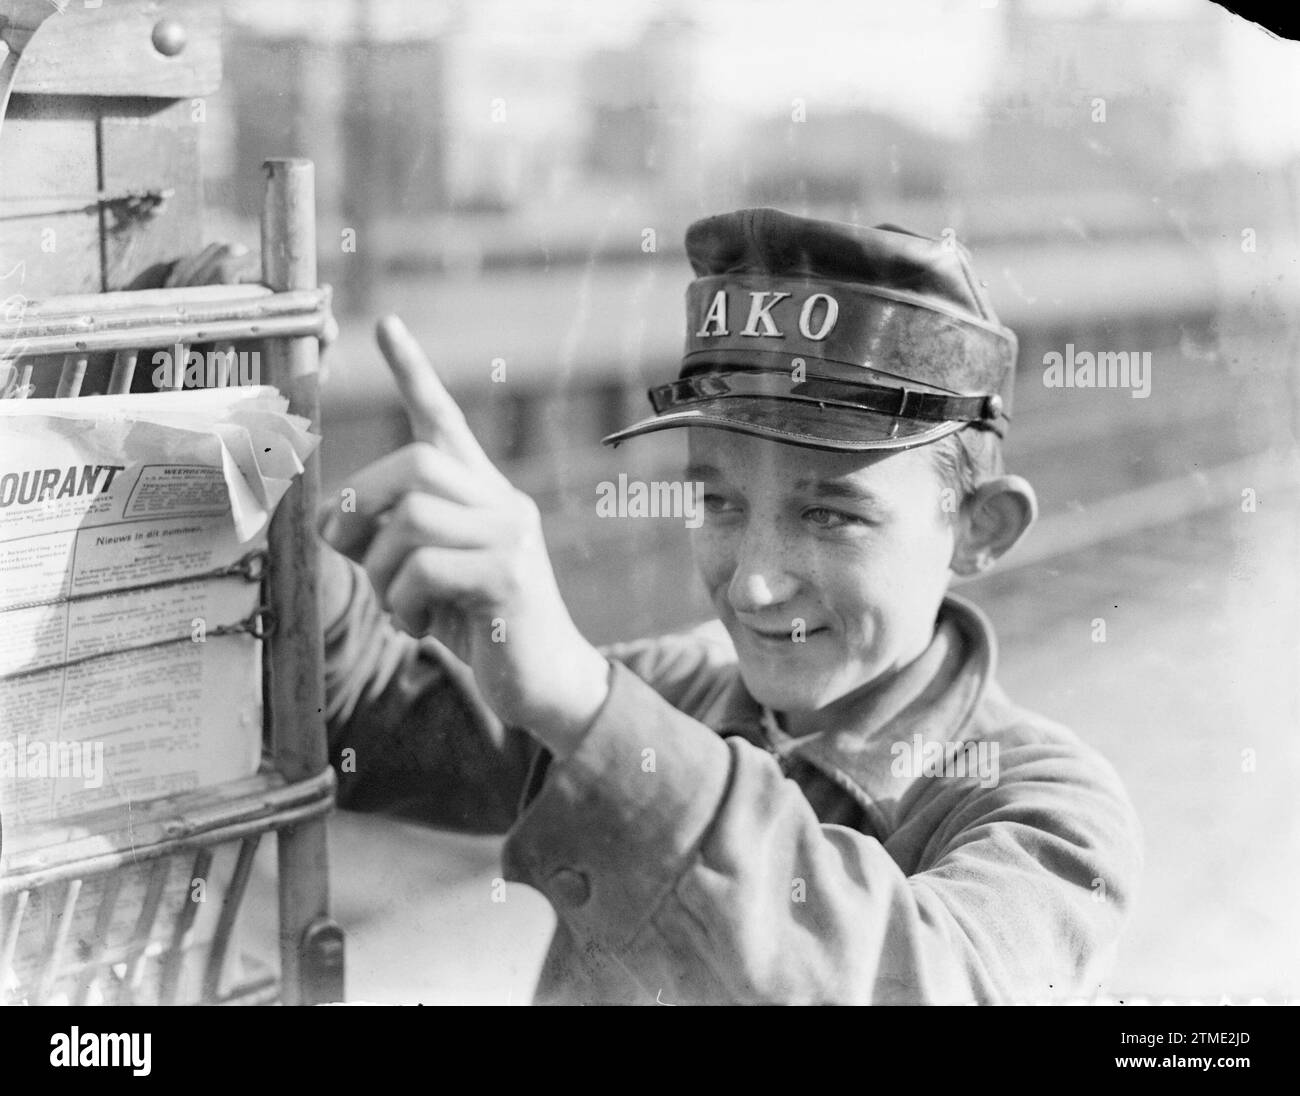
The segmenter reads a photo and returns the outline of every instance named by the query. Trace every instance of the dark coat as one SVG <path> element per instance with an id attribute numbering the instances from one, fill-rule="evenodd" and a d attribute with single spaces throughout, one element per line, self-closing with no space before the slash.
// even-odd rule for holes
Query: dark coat
<path id="1" fill-rule="evenodd" d="M 607 648 L 613 669 L 611 694 L 575 753 L 559 765 L 523 731 L 503 727 L 476 695 L 468 670 L 434 640 L 415 641 L 395 631 L 378 609 L 365 576 L 357 570 L 348 609 L 326 632 L 331 749 L 344 807 L 393 810 L 454 829 L 507 833 L 504 875 L 547 896 L 559 920 L 535 998 L 542 1003 L 923 1003 L 1022 1002 L 1093 996 L 1100 991 L 1141 867 L 1138 823 L 1112 767 L 1065 728 L 1011 705 L 993 680 L 995 653 L 990 625 L 976 608 L 953 596 L 944 602 L 930 647 L 916 662 L 857 700 L 835 731 L 789 740 L 744 690 L 726 634 L 703 631 Z"/>

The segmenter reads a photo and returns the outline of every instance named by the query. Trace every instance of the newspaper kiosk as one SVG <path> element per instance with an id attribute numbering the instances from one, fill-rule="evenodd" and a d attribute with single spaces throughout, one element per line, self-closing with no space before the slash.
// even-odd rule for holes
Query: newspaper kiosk
<path id="1" fill-rule="evenodd" d="M 267 162 L 261 234 L 263 285 L 158 288 L 159 272 L 201 245 L 201 192 L 196 133 L 203 98 L 220 80 L 220 7 L 214 0 L 111 0 L 101 5 L 53 4 L 45 0 L 0 0 L 0 277 L 5 306 L 0 347 L 13 398 L 151 392 L 147 354 L 158 348 L 258 346 L 264 380 L 289 398 L 289 410 L 318 426 L 317 343 L 329 321 L 329 291 L 316 285 L 313 165 L 300 159 Z M 261 648 L 263 755 L 254 776 L 103 810 L 91 817 L 19 828 L 4 822 L 0 862 L 0 974 L 7 1003 L 314 1003 L 342 998 L 342 935 L 329 916 L 325 818 L 333 803 L 334 777 L 327 760 L 314 542 L 307 531 L 318 499 L 314 456 L 280 503 L 267 535 L 267 552 L 242 577 L 261 586 L 261 608 L 247 630 Z M 272 833 L 278 848 L 279 964 L 250 965 L 236 946 L 241 907 L 259 845 Z"/>

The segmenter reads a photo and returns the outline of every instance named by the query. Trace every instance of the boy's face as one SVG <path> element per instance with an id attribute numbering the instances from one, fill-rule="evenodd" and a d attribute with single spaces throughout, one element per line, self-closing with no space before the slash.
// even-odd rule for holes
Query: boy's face
<path id="1" fill-rule="evenodd" d="M 704 522 L 691 536 L 695 560 L 717 611 L 734 642 L 744 683 L 753 697 L 774 710 L 789 713 L 814 712 L 913 660 L 929 645 L 938 608 L 947 586 L 957 527 L 939 505 L 942 485 L 929 452 L 923 448 L 891 453 L 848 454 L 814 450 L 718 429 L 690 428 L 687 480 L 704 482 Z"/>

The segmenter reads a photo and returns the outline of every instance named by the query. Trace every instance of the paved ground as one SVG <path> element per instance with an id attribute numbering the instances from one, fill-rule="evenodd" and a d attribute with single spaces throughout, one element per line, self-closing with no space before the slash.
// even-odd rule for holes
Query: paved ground
<path id="1" fill-rule="evenodd" d="M 1300 508 L 1280 495 L 1264 499 L 1255 514 L 1227 509 L 1125 538 L 968 588 L 993 614 L 1003 646 L 1001 678 L 1012 696 L 1071 725 L 1115 762 L 1128 788 L 1147 832 L 1144 889 L 1111 982 L 1116 994 L 1207 998 L 1300 996 L 1300 812 L 1296 811 L 1300 785 Z M 1092 621 L 1106 621 L 1106 643 L 1092 642 Z"/>
<path id="2" fill-rule="evenodd" d="M 1145 826 L 1147 867 L 1141 899 L 1121 951 L 1111 990 L 1118 998 L 1300 998 L 1300 813 L 1295 809 L 1300 779 L 1300 509 L 1293 499 L 1264 495 L 1253 514 L 1229 506 L 968 585 L 962 591 L 991 613 L 1001 640 L 1000 677 L 1013 698 L 1069 724 L 1104 751 L 1121 772 Z M 337 914 L 349 935 L 348 996 L 367 1001 L 522 1003 L 528 999 L 554 919 L 540 895 L 513 885 L 494 903 L 498 842 L 465 838 L 373 817 L 337 815 L 331 837 Z M 1105 621 L 1105 642 L 1094 642 L 1097 619 Z"/>

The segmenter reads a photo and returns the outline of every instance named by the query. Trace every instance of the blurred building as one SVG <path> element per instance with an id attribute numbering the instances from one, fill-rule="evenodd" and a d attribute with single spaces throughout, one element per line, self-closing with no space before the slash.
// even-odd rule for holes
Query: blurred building
<path id="1" fill-rule="evenodd" d="M 573 106 L 588 113 L 590 130 L 585 148 L 585 167 L 595 173 L 630 179 L 653 179 L 657 187 L 678 192 L 691 179 L 701 153 L 697 114 L 700 105 L 698 71 L 702 60 L 698 47 L 698 27 L 691 19 L 684 17 L 654 17 L 629 45 L 596 49 L 585 59 L 580 101 Z"/>
<path id="2" fill-rule="evenodd" d="M 562 0 L 402 3 L 380 0 L 232 4 L 222 110 L 215 111 L 212 195 L 232 213 L 231 230 L 255 214 L 262 158 L 292 152 L 317 161 L 321 267 L 345 322 L 324 399 L 331 436 L 323 451 L 327 483 L 406 440 L 404 416 L 363 320 L 380 309 L 400 311 L 427 345 L 486 446 L 544 506 L 561 569 L 589 565 L 597 542 L 672 573 L 686 566 L 673 537 L 594 522 L 580 502 L 629 458 L 600 450 L 597 439 L 644 406 L 644 388 L 673 374 L 681 344 L 682 235 L 692 219 L 721 209 L 762 204 L 859 223 L 893 222 L 934 236 L 950 230 L 972 247 L 1000 314 L 1021 336 L 1021 364 L 1009 460 L 1035 468 L 1047 514 L 1083 512 L 1101 498 L 1267 450 L 1299 414 L 1291 364 L 1297 348 L 1286 259 L 1299 231 L 1300 172 L 1294 159 L 1263 170 L 1244 160 L 1226 16 L 1209 4 L 1151 3 L 1111 10 L 1069 0 L 1005 0 L 977 16 L 984 61 L 957 81 L 968 101 L 947 105 L 961 126 L 903 106 L 935 43 L 887 12 L 894 57 L 870 40 L 871 13 L 855 9 L 844 17 L 863 37 L 864 89 L 791 101 L 787 89 L 815 85 L 821 58 L 802 52 L 796 23 L 761 41 L 780 73 L 751 64 L 728 76 L 755 27 L 738 4 L 672 8 L 638 0 L 610 7 Z M 1101 391 L 1066 405 L 1042 383 L 1042 356 L 1066 346 L 1154 352 L 1156 398 Z M 693 613 L 686 590 L 636 605 L 630 630 L 653 630 Z M 577 614 L 600 629 L 608 610 L 595 583 L 571 589 Z M 671 459 L 672 446 L 647 439 L 637 450 L 649 464 Z M 962 62 L 964 41 L 949 41 L 944 63 Z M 493 363 L 505 363 L 510 383 L 493 383 Z"/>

